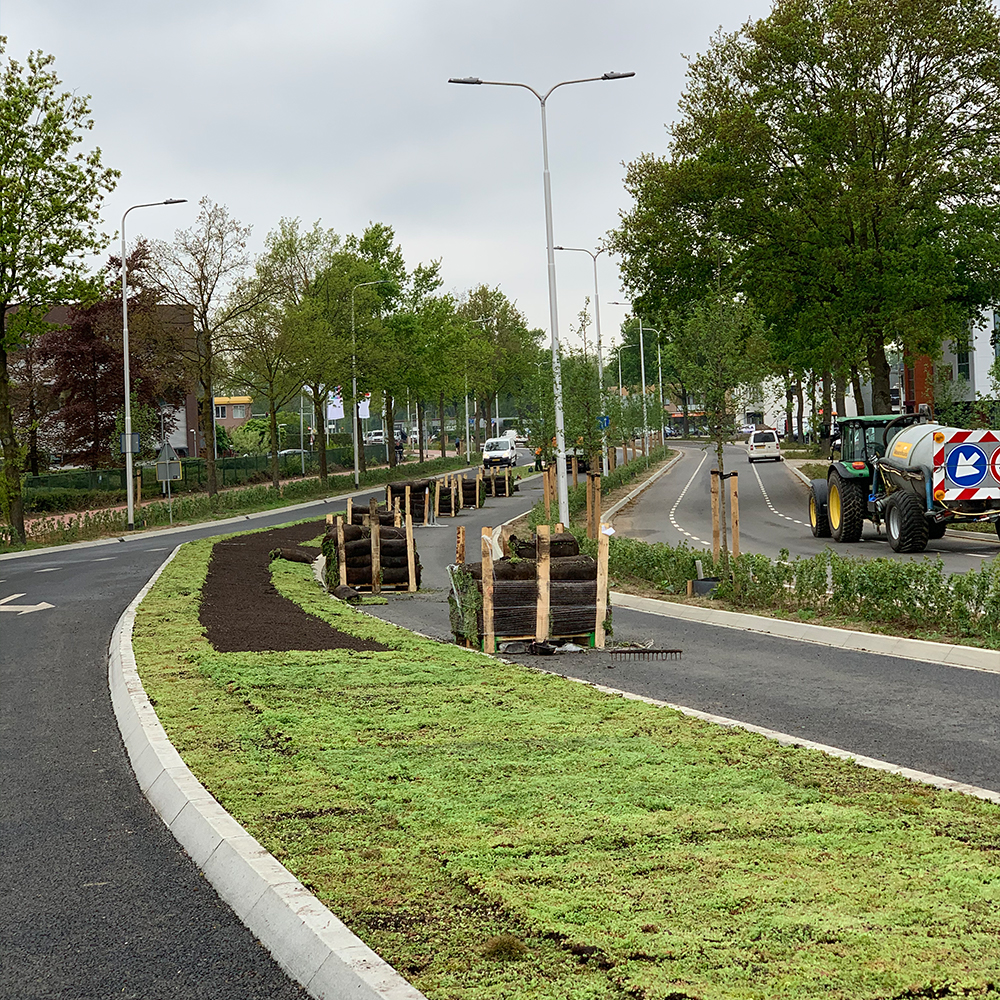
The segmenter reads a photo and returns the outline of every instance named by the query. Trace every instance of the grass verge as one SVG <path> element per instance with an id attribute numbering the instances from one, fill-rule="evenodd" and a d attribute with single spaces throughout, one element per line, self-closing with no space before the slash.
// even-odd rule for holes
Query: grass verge
<path id="1" fill-rule="evenodd" d="M 212 543 L 186 545 L 139 608 L 134 644 L 141 675 L 173 743 L 222 804 L 372 946 L 434 1000 L 642 998 L 910 997 L 995 996 L 999 976 L 1000 812 L 994 806 L 682 716 L 414 636 L 327 599 L 305 565 L 277 561 L 272 574 L 279 591 L 335 626 L 388 644 L 389 652 L 216 654 L 198 624 L 198 599 Z"/>

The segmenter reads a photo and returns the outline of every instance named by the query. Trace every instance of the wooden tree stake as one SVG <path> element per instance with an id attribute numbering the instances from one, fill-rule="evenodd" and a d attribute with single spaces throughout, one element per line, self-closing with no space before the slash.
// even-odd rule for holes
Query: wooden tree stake
<path id="1" fill-rule="evenodd" d="M 348 498 L 346 504 L 346 523 L 351 524 L 353 523 L 353 502 L 352 498 Z"/>
<path id="2" fill-rule="evenodd" d="M 593 510 L 593 476 L 588 472 L 586 478 L 586 535 L 588 539 L 594 539 Z"/>
<path id="3" fill-rule="evenodd" d="M 411 487 L 408 483 L 405 487 L 404 496 L 404 503 L 405 507 L 404 512 L 404 517 L 409 520 L 411 516 Z"/>
<path id="4" fill-rule="evenodd" d="M 345 543 L 344 520 L 341 516 L 336 519 L 337 527 L 338 572 L 340 585 L 348 586 Z"/>
<path id="5" fill-rule="evenodd" d="M 598 522 L 598 553 L 596 618 L 595 627 L 595 648 L 604 649 L 606 640 L 604 623 L 606 616 L 606 611 L 608 588 L 608 576 L 609 536 L 602 531 L 600 522 Z"/>
<path id="6" fill-rule="evenodd" d="M 435 487 L 434 512 L 435 522 L 440 514 L 440 500 L 442 484 L 440 480 L 435 480 Z"/>
<path id="7" fill-rule="evenodd" d="M 732 554 L 734 558 L 740 556 L 739 511 L 738 478 L 738 472 L 732 472 L 730 480 L 731 518 L 732 534 Z"/>
<path id="8" fill-rule="evenodd" d="M 460 525 L 456 529 L 456 565 L 462 565 L 465 563 L 466 550 L 465 527 Z"/>
<path id="9" fill-rule="evenodd" d="M 550 624 L 550 544 L 549 525 L 539 525 L 536 529 L 536 578 L 537 592 L 536 615 L 536 640 L 540 642 L 547 641 Z"/>
<path id="10" fill-rule="evenodd" d="M 493 549 L 491 528 L 483 527 L 481 531 L 482 586 L 483 640 L 483 651 L 491 654 L 495 652 L 495 640 L 493 614 L 494 583 L 493 574 Z"/>
<path id="11" fill-rule="evenodd" d="M 717 470 L 712 470 L 711 477 L 711 502 L 713 559 L 718 560 L 720 552 L 720 526 L 719 517 L 720 513 L 719 494 L 720 487 L 719 482 L 719 474 Z"/>
<path id="12" fill-rule="evenodd" d="M 408 516 L 406 520 L 405 530 L 406 534 L 407 563 L 408 573 L 408 592 L 416 592 L 417 588 L 415 564 L 415 550 L 413 536 L 413 532 L 412 517 Z"/>
<path id="13" fill-rule="evenodd" d="M 377 500 L 372 496 L 369 505 L 369 512 L 371 547 L 371 569 L 372 593 L 378 595 L 381 591 L 380 539 L 381 529 L 380 518 Z"/>
<path id="14" fill-rule="evenodd" d="M 571 457 L 571 464 L 573 484 L 574 487 L 578 486 L 578 459 L 576 455 Z"/>

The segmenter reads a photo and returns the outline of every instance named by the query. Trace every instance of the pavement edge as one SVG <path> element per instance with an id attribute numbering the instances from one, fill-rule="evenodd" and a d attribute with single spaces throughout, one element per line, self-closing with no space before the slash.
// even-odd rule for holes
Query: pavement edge
<path id="1" fill-rule="evenodd" d="M 235 914 L 270 952 L 282 969 L 318 1000 L 337 1000 L 348 996 L 362 1000 L 427 1000 L 423 995 L 362 941 L 231 817 L 189 770 L 169 740 L 152 707 L 138 675 L 131 639 L 137 608 L 178 551 L 176 547 L 123 613 L 113 632 L 109 650 L 108 678 L 114 713 L 140 788 L 170 831 Z"/>

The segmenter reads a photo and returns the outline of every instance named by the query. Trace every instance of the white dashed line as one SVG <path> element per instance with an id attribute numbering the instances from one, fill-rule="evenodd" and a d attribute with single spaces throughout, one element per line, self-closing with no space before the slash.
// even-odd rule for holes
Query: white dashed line
<path id="1" fill-rule="evenodd" d="M 770 511 L 778 517 L 785 519 L 804 526 L 804 522 L 787 515 L 783 514 L 776 509 L 770 500 L 758 471 L 755 465 L 751 464 L 751 468 L 758 482 L 762 494 L 766 504 Z"/>
<path id="2" fill-rule="evenodd" d="M 90 561 L 94 562 L 113 561 L 118 557 L 114 557 L 108 556 L 110 557 L 101 557 Z"/>
<path id="3" fill-rule="evenodd" d="M 35 573 L 43 573 L 60 571 L 62 567 L 53 567 L 51 568 L 47 568 L 36 570 Z"/>
<path id="4" fill-rule="evenodd" d="M 701 468 L 708 456 L 708 452 L 706 451 L 694 472 L 683 489 L 678 496 L 674 504 L 669 513 L 669 519 L 671 523 L 680 533 L 701 545 L 707 545 L 708 543 L 682 528 L 677 521 L 675 517 L 676 510 Z"/>

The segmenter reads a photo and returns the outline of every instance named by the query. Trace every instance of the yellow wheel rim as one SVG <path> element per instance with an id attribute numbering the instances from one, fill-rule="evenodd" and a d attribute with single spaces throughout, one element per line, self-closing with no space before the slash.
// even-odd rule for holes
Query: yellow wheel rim
<path id="1" fill-rule="evenodd" d="M 809 501 L 809 516 L 811 525 L 814 529 L 817 525 L 817 513 L 815 497 L 810 496 Z"/>
<path id="2" fill-rule="evenodd" d="M 838 487 L 831 483 L 828 496 L 828 514 L 830 526 L 834 530 L 838 529 L 841 521 L 841 499 Z"/>

